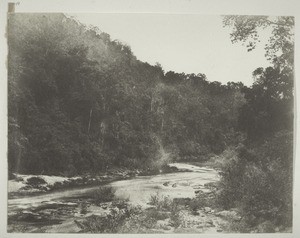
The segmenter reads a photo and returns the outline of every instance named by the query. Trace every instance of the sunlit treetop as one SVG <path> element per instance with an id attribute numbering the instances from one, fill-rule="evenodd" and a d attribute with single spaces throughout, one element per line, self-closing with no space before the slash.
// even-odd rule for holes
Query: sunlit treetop
<path id="1" fill-rule="evenodd" d="M 276 66 L 280 66 L 280 68 L 285 68 L 287 67 L 291 69 L 293 68 L 294 60 L 294 17 L 288 16 L 281 16 L 277 17 L 271 16 L 235 16 L 231 15 L 223 17 L 223 25 L 232 28 L 230 36 L 233 43 L 241 42 L 246 45 L 248 51 L 252 51 L 260 40 L 260 34 L 261 30 L 271 29 L 271 34 L 267 44 L 265 46 L 266 53 L 265 54 L 268 60 L 272 62 Z"/>

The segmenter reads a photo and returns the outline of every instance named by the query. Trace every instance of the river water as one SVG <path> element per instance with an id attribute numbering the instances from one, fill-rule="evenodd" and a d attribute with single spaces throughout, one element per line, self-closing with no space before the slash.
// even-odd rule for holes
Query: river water
<path id="1" fill-rule="evenodd" d="M 195 191 L 201 190 L 205 192 L 207 189 L 204 185 L 208 183 L 218 181 L 219 178 L 216 170 L 204 167 L 200 167 L 181 163 L 174 163 L 169 165 L 182 170 L 190 172 L 181 172 L 162 174 L 151 176 L 140 176 L 130 179 L 112 182 L 113 183 L 107 184 L 114 188 L 116 197 L 129 200 L 133 205 L 148 206 L 147 204 L 151 195 L 169 196 L 171 198 L 193 198 L 195 195 Z M 28 214 L 28 212 L 40 210 L 40 208 L 46 205 L 48 206 L 48 213 L 51 214 L 51 208 L 49 211 L 49 206 L 53 205 L 58 209 L 60 204 L 69 208 L 67 216 L 65 213 L 59 224 L 45 225 L 41 222 L 38 226 L 32 221 L 27 224 L 23 222 L 14 223 L 16 227 L 21 224 L 26 232 L 77 232 L 76 226 L 74 223 L 74 218 L 82 216 L 79 212 L 78 204 L 77 204 L 65 198 L 79 197 L 83 195 L 99 188 L 99 186 L 93 187 L 72 189 L 35 196 L 18 198 L 8 200 L 8 213 L 9 217 L 18 214 Z M 85 216 L 101 213 L 102 211 L 100 208 L 92 207 Z M 16 231 L 15 227 L 9 225 L 11 231 Z M 31 228 L 26 229 L 26 225 Z"/>
<path id="2" fill-rule="evenodd" d="M 155 194 L 159 194 L 161 196 L 168 196 L 171 198 L 193 198 L 195 195 L 195 191 L 200 190 L 204 191 L 207 190 L 203 185 L 210 182 L 214 182 L 218 180 L 218 173 L 213 169 L 206 168 L 180 163 L 174 163 L 168 165 L 175 167 L 180 170 L 188 170 L 191 172 L 181 172 L 175 173 L 161 174 L 153 176 L 145 176 L 139 177 L 129 180 L 117 181 L 110 184 L 111 186 L 115 188 L 117 197 L 127 199 L 134 204 L 143 206 L 147 204 L 151 195 Z"/>

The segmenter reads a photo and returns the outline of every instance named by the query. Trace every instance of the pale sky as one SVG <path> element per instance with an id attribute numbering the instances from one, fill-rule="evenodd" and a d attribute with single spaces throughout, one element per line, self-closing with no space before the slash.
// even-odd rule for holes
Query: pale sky
<path id="1" fill-rule="evenodd" d="M 222 16 L 191 14 L 166 14 L 110 13 L 90 13 L 88 14 L 70 14 L 84 24 L 97 26 L 102 31 L 110 34 L 112 40 L 116 39 L 130 46 L 134 54 L 139 60 L 147 62 L 151 64 L 160 63 L 165 71 L 170 71 L 190 73 L 204 73 L 209 81 L 219 81 L 223 83 L 230 81 L 236 82 L 240 81 L 247 85 L 253 84 L 252 72 L 258 67 L 268 67 L 269 63 L 264 56 L 265 52 L 264 47 L 267 37 L 261 38 L 261 42 L 255 50 L 248 53 L 246 47 L 241 44 L 232 44 L 229 36 L 230 32 L 230 28 L 222 28 Z"/>

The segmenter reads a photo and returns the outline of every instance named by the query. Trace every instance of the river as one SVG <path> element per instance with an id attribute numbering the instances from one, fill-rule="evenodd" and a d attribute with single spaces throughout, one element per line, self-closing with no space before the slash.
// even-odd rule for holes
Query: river
<path id="1" fill-rule="evenodd" d="M 218 180 L 218 173 L 213 169 L 207 168 L 203 168 L 187 164 L 179 163 L 174 163 L 169 165 L 179 168 L 178 169 L 188 170 L 191 172 L 182 172 L 165 174 L 161 174 L 153 176 L 145 176 L 139 177 L 129 180 L 118 181 L 110 184 L 116 189 L 116 196 L 122 198 L 127 199 L 134 204 L 137 204 L 142 206 L 146 205 L 149 200 L 150 196 L 157 193 L 162 196 L 168 196 L 171 198 L 194 198 L 196 190 L 207 190 L 203 185 L 210 182 L 214 182 Z"/>
<path id="2" fill-rule="evenodd" d="M 85 195 L 100 187 L 95 185 L 94 187 L 70 189 L 62 191 L 53 192 L 36 196 L 16 198 L 8 200 L 9 231 L 14 232 L 78 232 L 79 229 L 74 222 L 74 219 L 79 218 L 86 217 L 92 214 L 99 214 L 107 212 L 101 207 L 89 205 L 86 214 L 80 214 L 80 205 Z M 145 207 L 149 206 L 148 204 L 150 196 L 156 194 L 160 196 L 167 196 L 170 198 L 191 198 L 195 197 L 195 192 L 201 190 L 205 192 L 208 190 L 204 185 L 210 182 L 218 181 L 219 178 L 216 170 L 210 168 L 202 167 L 181 163 L 174 163 L 169 165 L 188 172 L 181 172 L 153 175 L 155 176 L 140 176 L 130 179 L 117 181 L 107 184 L 114 188 L 116 198 L 128 199 L 129 203 Z M 40 211 L 44 211 L 42 217 Z M 44 219 L 47 214 L 48 220 Z"/>

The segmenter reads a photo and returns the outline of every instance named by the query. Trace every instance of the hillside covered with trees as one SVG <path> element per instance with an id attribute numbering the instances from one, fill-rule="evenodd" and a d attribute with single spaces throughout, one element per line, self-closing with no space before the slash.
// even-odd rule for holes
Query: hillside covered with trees
<path id="1" fill-rule="evenodd" d="M 194 74 L 179 73 L 171 71 L 165 72 L 159 64 L 151 65 L 136 58 L 129 46 L 117 40 L 111 40 L 110 35 L 94 27 L 89 27 L 62 14 L 10 14 L 8 20 L 8 159 L 9 177 L 14 173 L 74 176 L 89 173 L 93 174 L 115 167 L 158 171 L 162 166 L 171 161 L 183 161 L 204 162 L 213 157 L 221 157 L 222 163 L 220 170 L 221 180 L 215 195 L 216 203 L 225 209 L 238 208 L 243 215 L 243 220 L 239 222 L 238 231 L 249 232 L 264 224 L 262 230 L 267 232 L 278 227 L 282 230 L 292 226 L 293 135 L 293 102 L 294 58 L 293 32 L 294 20 L 290 17 L 279 17 L 274 20 L 267 17 L 244 17 L 228 16 L 224 18 L 224 25 L 232 28 L 231 38 L 233 42 L 247 42 L 248 51 L 255 50 L 255 44 L 258 40 L 258 28 L 273 27 L 269 43 L 266 47 L 266 56 L 272 63 L 272 67 L 253 69 L 254 84 L 249 88 L 240 83 L 230 82 L 225 85 L 218 82 L 209 82 L 204 73 Z M 170 155 L 167 161 L 162 161 L 162 150 Z"/>
<path id="2" fill-rule="evenodd" d="M 68 175 L 80 174 L 90 171 L 99 171 L 111 166 L 123 166 L 134 168 L 155 166 L 160 158 L 160 147 L 171 153 L 174 160 L 205 160 L 210 153 L 221 153 L 228 145 L 236 144 L 238 109 L 245 101 L 240 89 L 244 86 L 240 83 L 230 83 L 223 85 L 217 82 L 209 82 L 203 73 L 196 75 L 163 71 L 159 64 L 153 66 L 138 60 L 131 51 L 130 47 L 115 40 L 111 40 L 109 35 L 96 29 L 91 29 L 61 14 L 53 15 L 36 14 L 26 17 L 16 14 L 9 18 L 9 153 L 9 172 L 56 174 L 64 173 Z"/>

